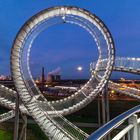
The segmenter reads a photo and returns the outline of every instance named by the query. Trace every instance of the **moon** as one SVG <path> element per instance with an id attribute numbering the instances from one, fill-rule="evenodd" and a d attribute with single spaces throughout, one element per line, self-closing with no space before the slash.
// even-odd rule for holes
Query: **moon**
<path id="1" fill-rule="evenodd" d="M 83 67 L 82 66 L 78 66 L 77 69 L 78 71 L 82 71 L 83 69 Z"/>

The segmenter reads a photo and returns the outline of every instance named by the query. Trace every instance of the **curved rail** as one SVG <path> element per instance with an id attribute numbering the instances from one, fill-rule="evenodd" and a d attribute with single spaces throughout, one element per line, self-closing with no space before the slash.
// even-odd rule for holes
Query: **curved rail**
<path id="1" fill-rule="evenodd" d="M 116 71 L 127 72 L 129 73 L 140 74 L 140 58 L 124 57 L 117 57 L 116 56 L 114 65 L 113 70 Z M 106 67 L 105 67 L 107 59 L 101 59 L 99 63 L 100 63 L 100 67 L 97 68 L 99 68 L 98 71 L 104 70 Z M 90 67 L 91 71 L 95 69 L 96 67 L 96 63 L 98 62 L 94 62 L 90 64 Z"/>
<path id="2" fill-rule="evenodd" d="M 140 73 L 140 58 L 135 58 L 127 57 L 129 58 L 120 57 L 116 57 L 115 59 L 115 63 L 113 69 L 113 71 L 119 71 L 124 72 L 131 73 L 139 75 Z M 115 83 L 111 81 L 110 80 L 108 85 L 110 89 L 115 90 L 120 93 L 134 98 L 139 99 L 140 99 L 140 90 L 135 88 L 129 87 L 125 87 L 125 88 L 123 91 L 122 88 L 121 84 Z M 105 61 L 108 61 L 105 59 L 101 60 L 100 61 L 100 68 L 97 70 L 102 71 L 104 68 L 105 70 Z M 96 62 L 94 62 L 90 64 L 90 68 L 91 72 L 95 73 L 94 72 L 95 67 L 96 63 Z"/>
<path id="3" fill-rule="evenodd" d="M 126 120 L 132 116 L 133 115 L 139 112 L 140 112 L 140 105 L 137 106 L 127 111 L 113 119 L 106 124 L 102 127 L 100 128 L 92 134 L 88 137 L 90 138 L 87 138 L 87 140 L 100 140 L 102 139 L 113 130 L 115 129 L 120 125 Z"/>

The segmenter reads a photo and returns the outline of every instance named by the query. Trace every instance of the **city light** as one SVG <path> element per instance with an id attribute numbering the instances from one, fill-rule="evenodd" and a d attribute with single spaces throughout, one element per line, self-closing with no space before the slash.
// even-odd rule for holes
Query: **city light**
<path id="1" fill-rule="evenodd" d="M 113 90 L 110 92 L 113 94 L 115 94 L 115 91 Z"/>

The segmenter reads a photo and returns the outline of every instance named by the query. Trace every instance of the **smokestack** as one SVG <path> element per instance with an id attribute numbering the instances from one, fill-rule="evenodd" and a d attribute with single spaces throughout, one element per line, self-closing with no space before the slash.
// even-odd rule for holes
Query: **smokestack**
<path id="1" fill-rule="evenodd" d="M 44 67 L 42 67 L 42 79 L 41 84 L 41 88 L 42 94 L 44 90 L 45 80 Z"/>
<path id="2" fill-rule="evenodd" d="M 43 84 L 45 80 L 44 67 L 42 67 L 42 68 L 42 82 Z"/>

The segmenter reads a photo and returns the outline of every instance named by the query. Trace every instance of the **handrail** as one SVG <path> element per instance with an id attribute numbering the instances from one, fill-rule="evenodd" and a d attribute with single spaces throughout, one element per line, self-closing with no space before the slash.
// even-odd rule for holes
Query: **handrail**
<path id="1" fill-rule="evenodd" d="M 134 126 L 135 125 L 131 124 L 126 127 L 113 138 L 112 140 L 119 140 L 125 136 Z"/>
<path id="2" fill-rule="evenodd" d="M 99 140 L 103 138 L 108 134 L 114 129 L 124 122 L 124 121 L 134 114 L 140 112 L 140 105 L 137 106 L 125 112 L 118 116 L 113 119 L 97 130 L 88 137 L 87 140 Z"/>
<path id="3" fill-rule="evenodd" d="M 140 75 L 140 58 L 126 57 L 116 57 L 115 59 L 115 63 L 113 69 L 113 71 L 119 71 L 124 72 L 131 73 L 135 74 Z M 106 59 L 101 59 L 100 62 L 100 68 L 97 70 L 101 71 L 105 69 L 106 61 L 109 61 Z M 90 71 L 94 70 L 96 67 L 96 63 L 98 62 L 93 62 L 91 63 L 90 64 Z"/>

